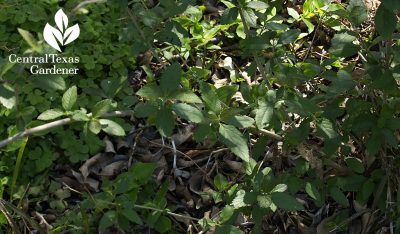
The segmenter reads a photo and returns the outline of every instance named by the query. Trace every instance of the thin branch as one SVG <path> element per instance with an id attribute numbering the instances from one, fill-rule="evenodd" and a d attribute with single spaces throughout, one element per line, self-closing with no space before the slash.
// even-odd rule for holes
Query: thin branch
<path id="1" fill-rule="evenodd" d="M 70 118 L 66 118 L 58 120 L 48 123 L 32 128 L 21 131 L 15 135 L 8 138 L 4 140 L 0 141 L 0 148 L 1 148 L 19 139 L 30 136 L 34 134 L 38 133 L 54 128 L 69 124 L 73 122 L 77 122 Z M 105 118 L 110 117 L 122 117 L 129 116 L 133 115 L 133 111 L 129 110 L 125 111 L 116 111 L 103 114 L 101 117 Z M 86 115 L 91 118 L 92 114 L 90 113 Z"/>
<path id="2" fill-rule="evenodd" d="M 270 131 L 263 129 L 259 129 L 253 126 L 249 128 L 251 129 L 251 130 L 262 135 L 267 136 L 280 141 L 283 140 L 283 137 L 271 131 Z"/>
<path id="3" fill-rule="evenodd" d="M 188 216 L 175 213 L 167 211 L 166 212 L 167 214 L 177 218 L 181 218 L 186 219 L 198 221 L 199 219 L 191 217 L 192 216 Z M 134 207 L 137 208 L 152 210 L 161 212 L 165 212 L 165 210 L 162 210 L 157 208 L 149 207 L 150 206 L 136 205 L 135 203 Z"/>

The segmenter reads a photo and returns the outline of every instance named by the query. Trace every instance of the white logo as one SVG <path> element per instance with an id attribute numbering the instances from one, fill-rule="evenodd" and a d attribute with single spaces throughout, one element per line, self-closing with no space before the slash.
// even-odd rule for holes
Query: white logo
<path id="1" fill-rule="evenodd" d="M 73 26 L 68 28 L 68 18 L 66 14 L 64 13 L 62 9 L 60 9 L 55 15 L 55 21 L 58 28 L 58 30 L 47 23 L 44 29 L 43 34 L 45 41 L 52 47 L 60 52 L 62 52 L 60 48 L 59 43 L 62 46 L 66 45 L 72 42 L 78 38 L 80 33 L 80 29 L 77 23 Z"/>

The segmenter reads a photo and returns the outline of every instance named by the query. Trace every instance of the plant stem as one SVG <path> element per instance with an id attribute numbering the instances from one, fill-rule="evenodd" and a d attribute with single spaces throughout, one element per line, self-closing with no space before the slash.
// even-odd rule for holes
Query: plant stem
<path id="1" fill-rule="evenodd" d="M 10 137 L 4 140 L 0 141 L 0 148 L 1 148 L 21 138 L 30 136 L 34 134 L 42 132 L 50 129 L 69 124 L 73 122 L 77 122 L 70 118 L 66 118 L 58 120 L 48 123 L 32 128 L 23 130 L 13 136 Z M 130 110 L 125 110 L 127 111 L 116 111 L 103 114 L 101 117 L 105 118 L 110 117 L 122 117 L 129 116 L 133 115 L 134 112 Z M 92 114 L 90 113 L 86 115 L 91 118 Z"/>
<path id="2" fill-rule="evenodd" d="M 188 219 L 196 221 L 200 220 L 199 219 L 191 217 L 192 216 L 188 216 L 175 213 L 167 211 L 166 212 L 169 216 L 170 215 L 174 217 Z M 152 210 L 161 212 L 165 212 L 166 211 L 164 210 L 163 210 L 156 208 L 140 205 L 136 205 L 135 203 L 134 207 L 137 208 Z"/>

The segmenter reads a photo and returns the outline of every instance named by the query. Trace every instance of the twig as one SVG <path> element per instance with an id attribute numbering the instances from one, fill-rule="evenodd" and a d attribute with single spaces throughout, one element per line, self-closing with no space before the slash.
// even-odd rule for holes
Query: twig
<path id="1" fill-rule="evenodd" d="M 267 136 L 280 141 L 283 140 L 283 137 L 271 131 L 270 131 L 263 129 L 259 129 L 253 126 L 251 127 L 250 128 L 250 129 L 262 135 Z"/>
<path id="2" fill-rule="evenodd" d="M 192 216 L 188 216 L 175 213 L 167 211 L 152 207 L 140 205 L 136 205 L 135 203 L 134 207 L 137 208 L 152 210 L 154 211 L 165 212 L 169 215 L 173 216 L 174 217 L 187 219 L 192 220 L 198 221 L 199 219 L 191 217 Z"/>
<path id="3" fill-rule="evenodd" d="M 32 128 L 23 130 L 13 136 L 10 137 L 4 140 L 0 141 L 0 148 L 1 148 L 19 139 L 30 136 L 34 134 L 38 133 L 58 127 L 69 124 L 73 122 L 78 122 L 76 121 L 75 121 L 71 118 L 66 118 L 58 120 L 48 123 Z M 134 112 L 130 110 L 125 110 L 127 111 L 116 111 L 103 114 L 101 117 L 122 117 L 129 116 L 133 115 Z M 86 115 L 91 118 L 92 114 L 90 113 Z"/>
<path id="4" fill-rule="evenodd" d="M 311 52 L 313 45 L 314 44 L 317 32 L 320 26 L 321 20 L 319 20 L 317 26 L 314 31 L 314 34 L 309 47 L 302 61 L 302 62 L 306 62 L 305 61 L 308 57 L 310 52 Z"/>

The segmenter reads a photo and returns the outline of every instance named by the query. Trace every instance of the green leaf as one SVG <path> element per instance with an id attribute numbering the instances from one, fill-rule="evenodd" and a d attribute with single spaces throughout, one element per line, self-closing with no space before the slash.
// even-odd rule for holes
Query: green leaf
<path id="1" fill-rule="evenodd" d="M 87 114 L 81 111 L 76 111 L 71 117 L 73 120 L 78 121 L 89 121 L 90 119 L 87 115 Z"/>
<path id="2" fill-rule="evenodd" d="M 320 200 L 321 198 L 320 194 L 317 188 L 314 183 L 307 182 L 305 188 L 305 190 L 309 196 L 315 200 Z"/>
<path id="3" fill-rule="evenodd" d="M 325 118 L 321 118 L 317 123 L 317 129 L 320 134 L 321 135 L 329 139 L 332 139 L 337 137 L 338 135 L 336 131 L 335 132 L 334 127 L 330 120 Z"/>
<path id="4" fill-rule="evenodd" d="M 287 10 L 289 15 L 295 19 L 296 20 L 297 20 L 301 17 L 300 16 L 296 10 L 292 8 L 289 8 L 288 6 Z"/>
<path id="5" fill-rule="evenodd" d="M 32 49 L 38 52 L 40 52 L 40 47 L 39 49 L 38 44 L 33 36 L 30 32 L 20 28 L 17 29 L 20 34 L 23 38 L 28 44 L 31 48 Z"/>
<path id="6" fill-rule="evenodd" d="M 222 174 L 218 174 L 214 177 L 213 181 L 214 179 L 214 183 L 215 187 L 219 190 L 217 191 L 223 191 L 225 190 L 229 187 L 229 183 L 227 179 Z"/>
<path id="7" fill-rule="evenodd" d="M 381 1 L 384 6 L 389 10 L 400 10 L 400 1 L 396 0 L 383 0 Z"/>
<path id="8" fill-rule="evenodd" d="M 304 209 L 303 205 L 290 195 L 286 193 L 272 193 L 272 200 L 276 206 L 283 209 L 287 211 L 293 211 L 304 210 Z"/>
<path id="9" fill-rule="evenodd" d="M 348 157 L 344 159 L 348 167 L 353 171 L 360 174 L 364 172 L 364 167 L 362 161 L 360 159 L 353 157 Z"/>
<path id="10" fill-rule="evenodd" d="M 64 112 L 62 110 L 58 109 L 50 109 L 40 114 L 38 117 L 39 120 L 52 120 L 64 115 Z"/>
<path id="11" fill-rule="evenodd" d="M 345 207 L 347 207 L 349 206 L 349 202 L 345 195 L 343 193 L 339 188 L 336 187 L 332 187 L 330 191 L 330 195 L 331 195 L 333 199 L 341 205 Z"/>
<path id="12" fill-rule="evenodd" d="M 234 126 L 230 125 L 220 124 L 219 127 L 219 133 L 220 139 L 232 152 L 243 160 L 243 161 L 248 162 L 250 157 L 249 155 L 249 151 L 247 143 L 243 136 L 243 134 L 237 129 Z"/>
<path id="13" fill-rule="evenodd" d="M 247 128 L 253 125 L 254 123 L 254 119 L 250 117 L 246 116 L 238 115 L 236 115 L 231 117 L 225 121 L 227 124 L 232 125 L 239 128 Z"/>
<path id="14" fill-rule="evenodd" d="M 239 14 L 238 8 L 234 7 L 235 8 L 226 8 L 221 17 L 221 24 L 230 24 L 235 22 L 236 21 Z"/>
<path id="15" fill-rule="evenodd" d="M 175 122 L 174 117 L 171 110 L 168 108 L 164 106 L 157 112 L 157 115 L 155 124 L 158 130 L 163 137 L 167 137 L 171 135 L 172 135 L 174 127 L 175 127 Z"/>
<path id="16" fill-rule="evenodd" d="M 271 206 L 272 202 L 271 195 L 258 195 L 257 197 L 257 201 L 260 207 L 265 208 L 269 208 Z"/>
<path id="17" fill-rule="evenodd" d="M 14 95 L 14 90 L 10 85 L 6 84 L 0 84 L 0 103 L 8 109 L 12 109 L 16 104 L 16 99 Z"/>
<path id="18" fill-rule="evenodd" d="M 108 112 L 111 106 L 112 101 L 110 99 L 106 99 L 101 101 L 100 101 L 96 103 L 92 109 L 92 116 L 93 118 L 97 118 Z"/>
<path id="19" fill-rule="evenodd" d="M 176 114 L 186 120 L 190 121 L 194 123 L 199 123 L 204 121 L 204 117 L 202 112 L 198 109 L 190 105 L 183 103 L 176 103 L 173 105 L 173 109 Z"/>
<path id="20" fill-rule="evenodd" d="M 179 64 L 177 63 L 173 63 L 173 64 L 166 68 L 161 77 L 160 84 L 160 86 L 164 94 L 167 95 L 178 89 L 179 89 L 181 74 L 181 69 Z"/>
<path id="21" fill-rule="evenodd" d="M 171 230 L 172 224 L 170 219 L 169 218 L 164 216 L 160 216 L 160 218 L 158 219 L 156 224 L 154 228 L 156 230 L 161 233 L 165 233 Z"/>
<path id="22" fill-rule="evenodd" d="M 104 231 L 106 229 L 112 226 L 112 225 L 117 223 L 117 215 L 115 211 L 112 210 L 105 213 L 104 214 L 100 220 L 99 225 L 99 229 L 100 231 Z"/>
<path id="23" fill-rule="evenodd" d="M 244 232 L 238 228 L 232 225 L 218 225 L 215 231 L 215 234 L 228 234 L 226 233 L 233 234 L 244 234 Z"/>
<path id="24" fill-rule="evenodd" d="M 102 126 L 102 130 L 107 133 L 116 136 L 125 136 L 125 132 L 123 128 L 117 123 L 111 120 L 107 119 L 100 119 L 99 121 Z"/>
<path id="25" fill-rule="evenodd" d="M 57 90 L 63 90 L 66 88 L 66 84 L 64 79 L 60 76 L 52 75 L 46 75 L 46 77 L 36 76 L 32 77 L 32 83 L 37 87 L 41 89 L 52 90 L 50 91 Z"/>
<path id="26" fill-rule="evenodd" d="M 136 211 L 132 209 L 122 209 L 121 212 L 121 214 L 125 216 L 128 220 L 134 223 L 141 225 L 143 225 L 143 221 L 142 220 Z"/>
<path id="27" fill-rule="evenodd" d="M 287 31 L 286 31 L 281 34 L 280 33 L 279 39 L 280 43 L 284 44 L 289 44 L 295 42 L 298 37 L 300 34 L 301 33 L 299 29 L 291 29 Z"/>
<path id="28" fill-rule="evenodd" d="M 219 100 L 220 100 L 224 103 L 228 105 L 230 102 L 233 96 L 237 91 L 238 90 L 238 86 L 236 85 L 230 85 L 228 86 L 224 86 L 216 90 L 217 95 L 218 95 Z"/>
<path id="29" fill-rule="evenodd" d="M 256 28 L 257 26 L 257 17 L 251 8 L 247 8 L 242 11 L 243 17 L 243 19 L 242 20 L 247 23 L 248 26 L 251 27 Z"/>
<path id="30" fill-rule="evenodd" d="M 229 220 L 233 215 L 235 211 L 234 207 L 228 205 L 224 207 L 221 211 L 220 216 L 220 220 L 218 220 L 222 223 L 223 223 Z"/>
<path id="31" fill-rule="evenodd" d="M 149 84 L 151 85 L 146 85 L 139 90 L 138 90 L 136 94 L 139 96 L 143 97 L 150 100 L 154 100 L 158 98 L 163 96 L 161 91 L 160 87 L 153 84 Z"/>
<path id="32" fill-rule="evenodd" d="M 271 193 L 277 192 L 281 192 L 279 193 L 286 191 L 288 187 L 286 184 L 277 184 L 271 191 Z"/>
<path id="33" fill-rule="evenodd" d="M 250 1 L 247 5 L 247 7 L 257 10 L 261 10 L 266 9 L 270 6 L 266 3 L 261 1 Z"/>
<path id="34" fill-rule="evenodd" d="M 101 130 L 101 126 L 102 127 L 99 121 L 100 120 L 94 119 L 93 119 L 88 122 L 88 127 L 91 132 L 97 135 Z"/>
<path id="35" fill-rule="evenodd" d="M 258 101 L 258 108 L 256 109 L 256 113 L 255 120 L 256 124 L 259 129 L 262 129 L 268 126 L 272 118 L 274 110 L 272 105 L 265 101 L 265 100 L 262 99 Z"/>
<path id="36" fill-rule="evenodd" d="M 359 46 L 354 44 L 353 42 L 357 40 L 355 36 L 350 35 L 350 34 L 346 32 L 344 33 L 336 33 L 332 40 L 332 45 L 330 49 L 329 50 L 330 53 L 338 57 L 349 57 L 355 54 L 360 50 Z"/>
<path id="37" fill-rule="evenodd" d="M 157 107 L 152 104 L 153 103 L 148 102 L 142 103 L 144 102 L 141 102 L 137 104 L 134 109 L 135 116 L 139 118 L 144 118 L 148 117 L 153 114 L 157 112 Z"/>
<path id="38" fill-rule="evenodd" d="M 193 133 L 193 139 L 198 142 L 202 142 L 212 131 L 212 129 L 209 123 L 200 123 L 196 128 Z"/>
<path id="39" fill-rule="evenodd" d="M 365 21 L 368 19 L 368 14 L 367 9 L 365 5 L 364 0 L 350 0 L 350 2 L 347 8 L 347 9 L 349 12 L 350 19 L 351 21 L 356 27 L 360 25 Z"/>
<path id="40" fill-rule="evenodd" d="M 191 91 L 182 91 L 180 92 L 174 93 L 171 97 L 172 99 L 176 99 L 176 100 L 188 103 L 202 103 L 202 101 L 196 94 Z"/>
<path id="41" fill-rule="evenodd" d="M 382 37 L 384 39 L 388 39 L 392 38 L 393 32 L 395 31 L 397 22 L 397 18 L 395 14 L 392 10 L 387 9 L 383 4 L 381 4 L 378 9 L 375 16 L 375 27 L 378 32 Z"/>
<path id="42" fill-rule="evenodd" d="M 221 111 L 222 107 L 222 103 L 219 99 L 216 93 L 210 84 L 209 84 L 202 82 L 200 85 L 201 96 L 205 104 L 208 108 L 216 113 L 218 113 Z"/>
<path id="43" fill-rule="evenodd" d="M 72 86 L 63 94 L 62 101 L 62 105 L 65 111 L 66 110 L 71 110 L 75 103 L 76 103 L 77 97 L 77 88 L 76 86 Z"/>

